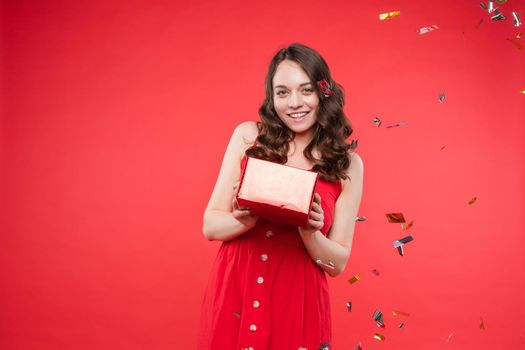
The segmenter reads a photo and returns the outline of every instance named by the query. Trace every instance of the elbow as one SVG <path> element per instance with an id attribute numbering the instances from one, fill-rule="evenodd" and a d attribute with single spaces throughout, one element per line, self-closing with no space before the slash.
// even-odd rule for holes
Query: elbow
<path id="1" fill-rule="evenodd" d="M 350 249 L 347 249 L 344 255 L 341 259 L 340 263 L 335 265 L 335 268 L 328 271 L 326 272 L 332 277 L 336 277 L 342 274 L 345 270 L 349 257 L 350 253 Z"/>
<path id="2" fill-rule="evenodd" d="M 340 275 L 344 272 L 345 268 L 345 266 L 341 266 L 343 267 L 333 269 L 328 271 L 327 272 L 330 277 L 336 277 Z"/>
<path id="3" fill-rule="evenodd" d="M 210 227 L 210 225 L 207 220 L 206 215 L 204 215 L 203 222 L 202 232 L 205 239 L 209 240 L 207 241 L 212 241 L 216 240 Z"/>

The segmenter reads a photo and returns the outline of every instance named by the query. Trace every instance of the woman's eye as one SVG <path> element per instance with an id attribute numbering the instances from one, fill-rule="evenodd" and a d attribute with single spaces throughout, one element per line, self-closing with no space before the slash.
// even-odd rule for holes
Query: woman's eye
<path id="1" fill-rule="evenodd" d="M 305 88 L 304 91 L 308 93 L 312 93 L 313 91 L 313 89 L 311 88 Z"/>
<path id="2" fill-rule="evenodd" d="M 279 91 L 275 94 L 279 96 L 286 94 L 285 93 L 287 92 L 283 90 L 280 91 Z"/>

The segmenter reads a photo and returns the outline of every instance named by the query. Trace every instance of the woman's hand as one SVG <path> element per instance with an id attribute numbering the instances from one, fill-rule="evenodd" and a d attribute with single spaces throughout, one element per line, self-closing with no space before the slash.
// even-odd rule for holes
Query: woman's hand
<path id="1" fill-rule="evenodd" d="M 234 192 L 232 202 L 233 211 L 232 213 L 234 218 L 240 222 L 247 227 L 251 228 L 254 227 L 259 217 L 251 214 L 251 210 L 247 207 L 240 207 L 237 201 L 237 194 L 240 181 L 237 181 L 233 188 Z"/>
<path id="2" fill-rule="evenodd" d="M 316 230 L 321 230 L 324 225 L 324 212 L 321 205 L 321 196 L 317 192 L 314 194 L 314 198 L 311 210 L 309 215 L 308 224 L 306 227 L 299 226 L 299 230 L 300 234 L 312 233 L 318 231 Z"/>

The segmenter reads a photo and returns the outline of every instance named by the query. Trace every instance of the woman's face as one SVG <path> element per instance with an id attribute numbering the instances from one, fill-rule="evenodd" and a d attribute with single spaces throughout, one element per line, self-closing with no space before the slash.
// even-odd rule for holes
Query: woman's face
<path id="1" fill-rule="evenodd" d="M 317 120 L 317 108 L 319 104 L 319 97 L 316 92 L 314 84 L 299 64 L 290 60 L 284 60 L 278 65 L 272 81 L 273 85 L 273 94 L 274 108 L 278 116 L 288 127 L 292 131 L 297 134 L 303 133 L 311 129 L 315 124 Z"/>

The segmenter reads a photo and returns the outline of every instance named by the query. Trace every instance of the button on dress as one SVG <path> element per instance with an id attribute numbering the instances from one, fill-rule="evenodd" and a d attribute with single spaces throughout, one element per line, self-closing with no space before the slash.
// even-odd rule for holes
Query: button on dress
<path id="1" fill-rule="evenodd" d="M 325 273 L 309 255 L 300 237 L 297 226 L 285 225 L 259 218 L 254 227 L 236 238 L 222 243 L 213 266 L 202 304 L 201 321 L 198 338 L 198 349 L 229 350 L 297 350 L 301 348 L 317 350 L 321 343 L 331 343 L 331 319 L 328 287 Z M 319 179 L 316 190 L 322 197 L 321 203 L 324 213 L 324 227 L 320 230 L 324 235 L 328 234 L 333 218 L 335 203 L 342 189 L 341 181 L 329 182 Z M 245 155 L 241 162 L 241 171 L 246 165 L 247 159 Z"/>

